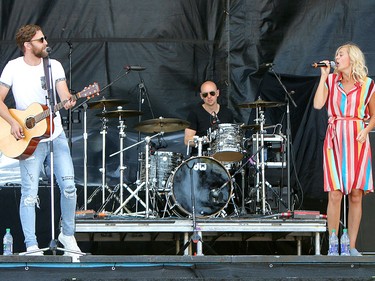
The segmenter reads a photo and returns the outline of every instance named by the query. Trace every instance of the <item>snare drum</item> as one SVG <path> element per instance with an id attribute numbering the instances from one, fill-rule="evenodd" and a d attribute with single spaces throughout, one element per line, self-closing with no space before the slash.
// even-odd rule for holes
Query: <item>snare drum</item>
<path id="1" fill-rule="evenodd" d="M 212 216 L 218 213 L 227 206 L 232 194 L 232 184 L 230 175 L 224 166 L 216 160 L 209 157 L 201 156 L 199 157 L 193 157 L 180 164 L 172 174 L 168 181 L 171 191 L 171 195 L 168 203 L 171 210 L 176 214 L 180 216 L 192 215 L 193 209 L 193 202 L 195 202 L 195 213 L 196 217 L 205 217 Z"/>
<path id="2" fill-rule="evenodd" d="M 221 123 L 223 124 L 218 124 L 218 128 L 212 132 L 210 136 L 211 140 L 211 147 L 210 152 L 214 158 L 220 161 L 225 162 L 237 162 L 242 160 L 244 151 L 243 146 L 243 131 L 240 125 L 236 124 L 226 123 Z"/>
<path id="3" fill-rule="evenodd" d="M 158 191 L 170 191 L 166 187 L 167 181 L 172 172 L 176 167 L 182 163 L 183 157 L 181 153 L 170 152 L 164 151 L 157 151 L 152 155 L 150 155 L 149 160 L 150 165 L 149 176 L 150 187 Z M 146 167 L 145 154 L 146 153 L 142 152 L 140 158 L 140 180 L 144 182 L 146 181 Z"/>

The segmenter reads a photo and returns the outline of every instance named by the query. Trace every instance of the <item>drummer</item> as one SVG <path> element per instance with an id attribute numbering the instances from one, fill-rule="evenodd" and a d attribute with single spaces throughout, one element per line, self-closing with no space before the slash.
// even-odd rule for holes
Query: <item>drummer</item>
<path id="1" fill-rule="evenodd" d="M 201 85 L 200 92 L 200 98 L 203 100 L 191 109 L 186 121 L 190 122 L 190 126 L 185 129 L 184 144 L 192 146 L 191 156 L 196 156 L 198 153 L 197 143 L 193 141 L 195 136 L 201 137 L 208 136 L 209 129 L 214 130 L 217 125 L 221 123 L 234 123 L 233 113 L 226 107 L 217 102 L 220 92 L 215 83 L 211 81 L 206 81 Z M 207 154 L 207 150 L 210 144 L 206 143 L 202 147 L 203 155 Z"/>

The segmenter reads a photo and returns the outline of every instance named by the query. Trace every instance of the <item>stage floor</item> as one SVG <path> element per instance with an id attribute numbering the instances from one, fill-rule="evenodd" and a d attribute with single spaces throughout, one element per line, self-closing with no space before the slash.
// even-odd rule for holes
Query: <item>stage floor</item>
<path id="1" fill-rule="evenodd" d="M 89 255 L 81 257 L 79 262 L 72 262 L 70 257 L 48 255 L 39 257 L 11 256 L 5 257 L 0 255 L 0 279 L 9 281 L 30 280 L 47 281 L 62 280 L 66 281 L 125 280 L 284 280 L 288 279 L 299 280 L 374 280 L 375 256 L 349 257 L 314 256 L 223 256 L 95 256 Z"/>
<path id="2" fill-rule="evenodd" d="M 76 235 L 77 241 L 131 241 L 135 242 L 142 241 L 175 241 L 175 254 L 192 255 L 202 255 L 209 250 L 215 250 L 210 248 L 205 249 L 205 245 L 213 241 L 274 241 L 278 242 L 287 241 L 295 241 L 297 255 L 301 255 L 302 251 L 301 247 L 303 238 L 310 238 L 314 248 L 315 255 L 320 255 L 321 234 L 326 232 L 326 219 L 281 219 L 275 216 L 267 217 L 263 216 L 251 217 L 236 217 L 196 219 L 194 223 L 193 219 L 185 218 L 172 217 L 164 218 L 142 218 L 125 215 L 109 216 L 98 218 L 76 219 Z M 196 248 L 192 249 L 191 245 L 186 244 L 196 244 Z M 188 243 L 193 241 L 197 241 L 197 243 Z"/>

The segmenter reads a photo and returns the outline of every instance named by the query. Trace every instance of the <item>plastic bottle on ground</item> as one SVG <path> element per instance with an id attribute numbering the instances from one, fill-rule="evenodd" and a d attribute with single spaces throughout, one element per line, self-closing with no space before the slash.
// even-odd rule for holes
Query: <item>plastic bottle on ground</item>
<path id="1" fill-rule="evenodd" d="M 329 237 L 329 246 L 328 255 L 331 256 L 337 256 L 339 255 L 338 250 L 338 245 L 339 243 L 338 238 L 336 234 L 336 230 L 334 229 L 332 229 L 331 235 Z"/>
<path id="2" fill-rule="evenodd" d="M 10 232 L 10 228 L 8 228 L 7 227 L 6 232 L 3 238 L 3 255 L 12 255 L 13 253 L 13 238 Z"/>
<path id="3" fill-rule="evenodd" d="M 350 241 L 349 236 L 347 232 L 347 229 L 343 229 L 343 233 L 340 239 L 340 252 L 342 256 L 350 256 Z"/>

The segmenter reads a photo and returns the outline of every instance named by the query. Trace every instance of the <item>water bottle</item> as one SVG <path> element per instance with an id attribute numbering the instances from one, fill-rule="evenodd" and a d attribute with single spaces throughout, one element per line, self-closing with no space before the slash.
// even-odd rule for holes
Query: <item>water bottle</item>
<path id="1" fill-rule="evenodd" d="M 3 255 L 12 255 L 13 253 L 13 238 L 10 232 L 10 228 L 8 228 L 7 227 L 6 232 L 3 238 Z"/>
<path id="2" fill-rule="evenodd" d="M 349 236 L 347 232 L 347 229 L 343 229 L 343 233 L 340 239 L 341 251 L 341 255 L 344 256 L 350 256 L 350 241 Z"/>
<path id="3" fill-rule="evenodd" d="M 331 235 L 329 237 L 329 246 L 328 255 L 331 256 L 337 256 L 339 255 L 338 250 L 338 238 L 336 234 L 336 230 L 334 229 L 332 229 Z"/>

